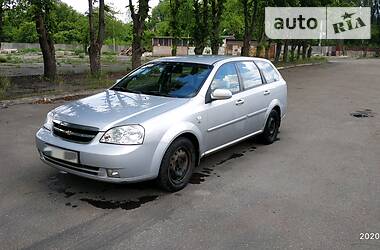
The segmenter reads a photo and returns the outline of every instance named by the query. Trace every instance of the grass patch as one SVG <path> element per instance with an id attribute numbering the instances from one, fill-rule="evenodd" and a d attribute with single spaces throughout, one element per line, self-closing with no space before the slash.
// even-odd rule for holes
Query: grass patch
<path id="1" fill-rule="evenodd" d="M 35 53 L 40 52 L 42 51 L 38 48 L 26 48 L 22 49 L 19 49 L 18 52 L 21 53 L 25 54 L 26 53 Z"/>
<path id="2" fill-rule="evenodd" d="M 106 55 L 117 55 L 117 53 L 112 51 L 105 51 L 101 54 Z"/>
<path id="3" fill-rule="evenodd" d="M 3 99 L 5 96 L 7 91 L 10 86 L 10 82 L 8 78 L 0 75 L 0 99 Z"/>
<path id="4" fill-rule="evenodd" d="M 102 56 L 102 60 L 107 63 L 116 63 L 117 60 L 116 55 L 108 54 Z"/>
<path id="5" fill-rule="evenodd" d="M 109 78 L 107 74 L 102 73 L 98 76 L 93 76 L 89 74 L 86 78 L 85 83 L 86 88 L 91 89 L 103 88 L 107 88 L 111 86 L 115 81 Z"/>

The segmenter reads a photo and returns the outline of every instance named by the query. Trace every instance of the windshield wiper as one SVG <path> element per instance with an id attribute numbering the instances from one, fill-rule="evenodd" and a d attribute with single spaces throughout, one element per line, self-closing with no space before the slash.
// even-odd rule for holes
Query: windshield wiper
<path id="1" fill-rule="evenodd" d="M 143 94 L 143 92 L 141 91 L 136 90 L 132 90 L 126 89 L 122 87 L 115 87 L 110 90 L 125 92 L 133 93 L 138 94 Z"/>

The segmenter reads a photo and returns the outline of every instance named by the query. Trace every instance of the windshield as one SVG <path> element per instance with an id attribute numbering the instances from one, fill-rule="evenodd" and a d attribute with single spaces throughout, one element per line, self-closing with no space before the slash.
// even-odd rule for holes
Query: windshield
<path id="1" fill-rule="evenodd" d="M 187 98 L 195 96 L 201 87 L 212 69 L 212 66 L 199 64 L 187 63 L 163 62 L 153 63 L 143 66 L 131 74 L 124 78 L 113 87 L 112 90 L 152 95 L 156 95 L 172 97 Z"/>

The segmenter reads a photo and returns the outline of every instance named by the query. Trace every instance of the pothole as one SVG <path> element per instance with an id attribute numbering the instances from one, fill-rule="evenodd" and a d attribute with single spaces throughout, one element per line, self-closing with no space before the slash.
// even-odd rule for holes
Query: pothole
<path id="1" fill-rule="evenodd" d="M 350 115 L 356 118 L 363 118 L 374 117 L 375 113 L 370 109 L 363 109 L 365 110 L 360 110 L 350 113 Z"/>

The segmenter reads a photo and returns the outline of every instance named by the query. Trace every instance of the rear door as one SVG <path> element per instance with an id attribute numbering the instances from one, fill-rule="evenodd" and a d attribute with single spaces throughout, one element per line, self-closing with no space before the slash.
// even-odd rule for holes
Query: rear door
<path id="1" fill-rule="evenodd" d="M 247 116 L 246 127 L 247 135 L 258 131 L 262 129 L 263 120 L 265 119 L 265 113 L 267 109 L 268 105 L 266 93 L 268 87 L 264 84 L 262 76 L 259 70 L 253 61 L 242 61 L 236 63 L 239 73 L 242 85 L 247 107 Z"/>

